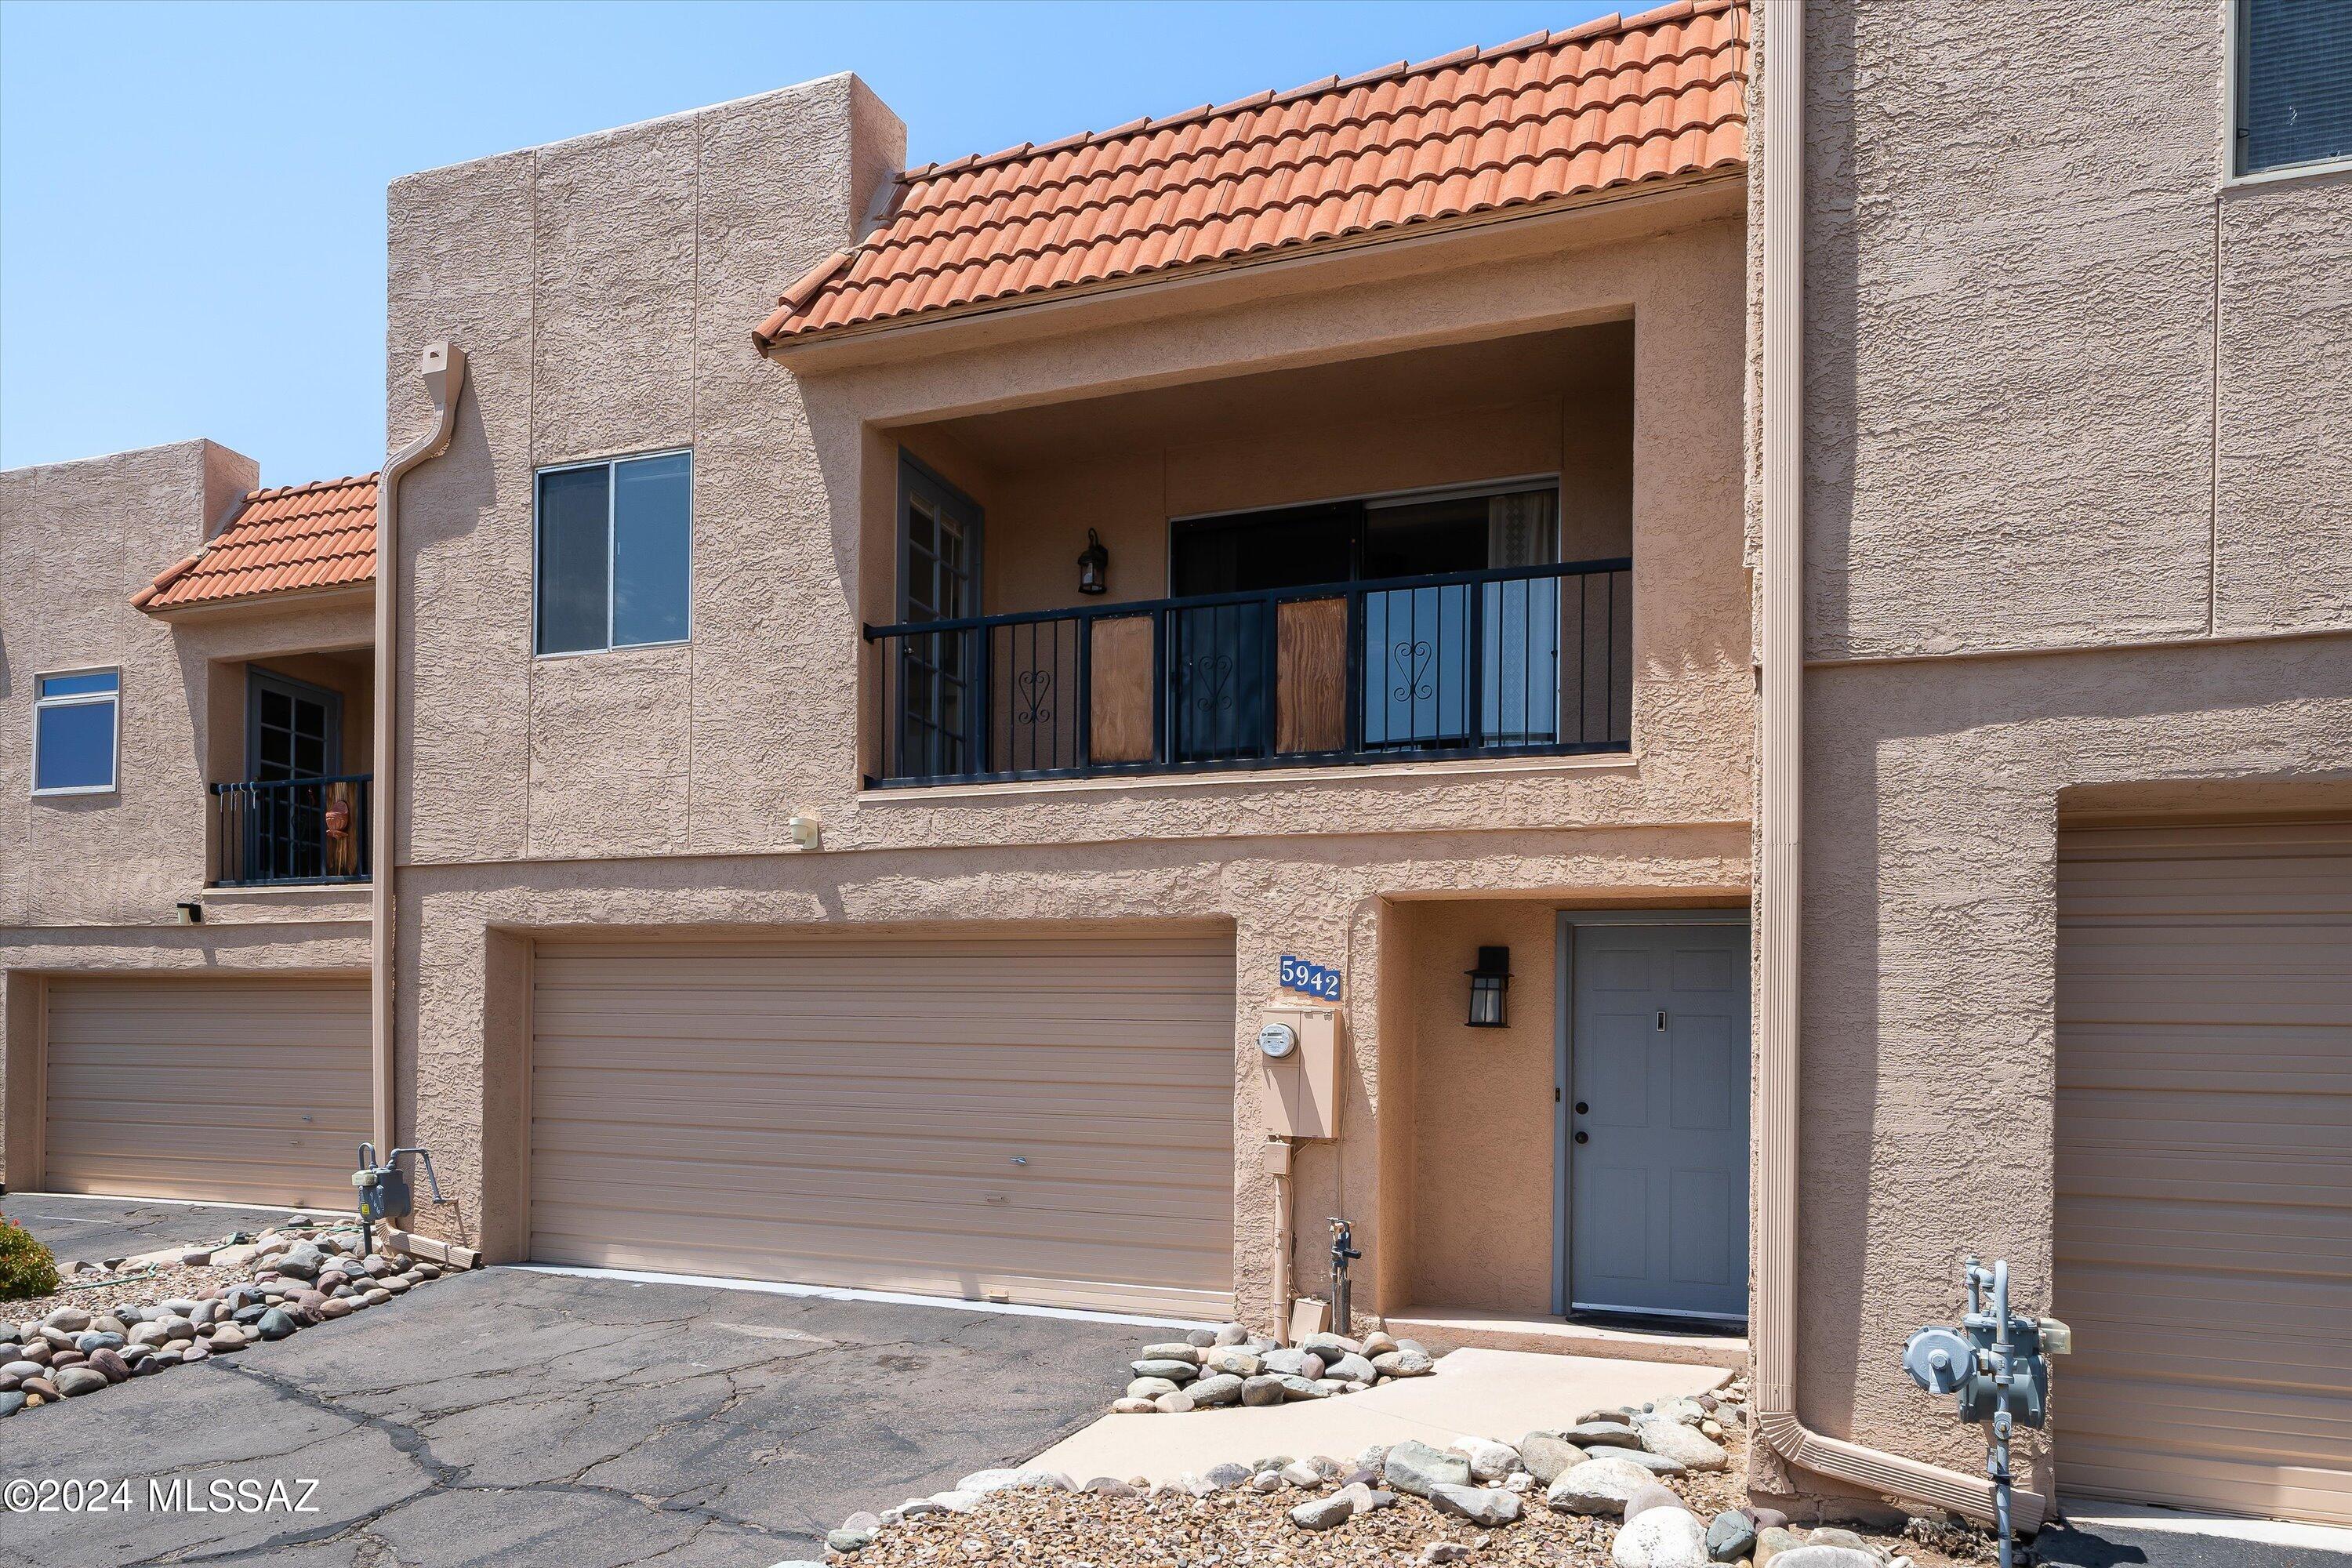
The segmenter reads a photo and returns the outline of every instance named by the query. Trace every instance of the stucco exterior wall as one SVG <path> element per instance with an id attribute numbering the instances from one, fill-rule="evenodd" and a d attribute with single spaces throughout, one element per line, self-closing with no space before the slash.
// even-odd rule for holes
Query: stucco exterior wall
<path id="1" fill-rule="evenodd" d="M 0 474 L 0 981 L 9 998 L 0 1023 L 0 1163 L 12 1131 L 20 1148 L 32 1146 L 27 1118 L 38 1118 L 37 1002 L 41 974 L 86 969 L 365 969 L 368 964 L 363 888 L 207 892 L 208 783 L 244 776 L 241 742 L 224 749 L 223 723 L 242 734 L 242 662 L 370 644 L 373 631 L 364 595 L 327 603 L 197 612 L 169 620 L 133 609 L 131 595 L 202 543 L 258 479 L 253 460 L 202 440 Z M 109 794 L 37 798 L 31 795 L 33 711 L 39 674 L 92 667 L 120 669 L 118 787 Z M 180 927 L 175 903 L 202 898 L 205 924 Z M 16 1167 L 4 1176 L 19 1186 L 37 1173 Z"/>
<path id="2" fill-rule="evenodd" d="M 2112 9 L 2034 3 L 2003 12 L 2004 48 L 1987 51 L 1976 19 L 1927 6 L 1845 3 L 1807 6 L 1805 452 L 1806 648 L 1798 1415 L 1819 1431 L 1974 1471 L 1981 1441 L 1901 1377 L 1894 1356 L 1910 1327 L 1951 1317 L 1963 1253 L 2009 1258 L 2021 1301 L 2045 1309 L 2051 1286 L 2056 823 L 2071 792 L 2161 786 L 2209 811 L 2261 809 L 2278 780 L 2320 785 L 2352 778 L 2352 497 L 2342 431 L 2352 426 L 2352 279 L 2336 261 L 2352 225 L 2352 181 L 2341 174 L 2244 185 L 2229 183 L 2224 6 L 2187 0 Z M 2050 1432 L 2031 1443 L 2037 1485 L 2067 1428 L 2063 1362 Z M 1766 1488 L 1826 1489 L 1764 1463 Z"/>

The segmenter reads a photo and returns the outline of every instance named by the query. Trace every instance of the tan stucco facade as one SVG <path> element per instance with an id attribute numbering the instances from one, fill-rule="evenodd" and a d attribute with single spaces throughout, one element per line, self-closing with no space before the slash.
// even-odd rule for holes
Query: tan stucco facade
<path id="1" fill-rule="evenodd" d="M 5 985 L 0 1178 L 19 1190 L 41 1181 L 42 992 L 51 978 L 89 973 L 364 973 L 368 964 L 366 889 L 350 887 L 215 889 L 210 784 L 245 779 L 245 670 L 254 665 L 343 691 L 347 763 L 364 772 L 372 614 L 365 588 L 322 598 L 182 613 L 169 619 L 133 608 L 131 597 L 226 521 L 258 477 L 253 460 L 203 440 L 0 474 L 0 558 L 11 563 L 0 591 L 0 982 Z M 121 671 L 117 789 L 104 794 L 37 797 L 32 792 L 34 705 L 41 674 L 99 668 Z M 202 902 L 203 924 L 180 924 L 180 901 Z"/>
<path id="2" fill-rule="evenodd" d="M 1123 297 L 862 352 L 761 358 L 744 330 L 779 285 L 849 235 L 900 148 L 898 126 L 854 79 L 834 79 L 712 110 L 404 179 L 393 189 L 392 436 L 404 439 L 423 416 L 404 371 L 417 342 L 446 334 L 468 349 L 472 374 L 451 448 L 404 489 L 401 742 L 413 762 L 402 810 L 397 973 L 401 1140 L 429 1143 L 454 1203 L 422 1222 L 511 1258 L 527 1246 L 528 991 L 533 934 L 583 929 L 682 931 L 1022 921 L 1210 921 L 1234 933 L 1234 1287 L 1253 1321 L 1272 1318 L 1274 1202 L 1252 1041 L 1286 952 L 1345 971 L 1342 1136 L 1297 1154 L 1296 1279 L 1319 1289 L 1322 1215 L 1355 1220 L 1363 1309 L 1452 1292 L 1540 1314 L 1549 1307 L 1552 1132 L 1488 1114 L 1553 1058 L 1549 911 L 1570 904 L 1738 901 L 1747 886 L 1750 701 L 1740 507 L 1741 189 L 1735 180 L 1300 268 L 1237 273 L 1179 300 Z M 1191 511 L 1557 471 L 1578 485 L 1569 528 L 1635 556 L 1632 754 L 886 790 L 863 789 L 874 733 L 861 625 L 895 618 L 894 496 L 901 442 L 990 506 L 991 609 L 1074 603 L 1074 556 L 1090 522 L 1112 548 L 1114 599 L 1162 593 L 1167 519 Z M 688 647 L 531 658 L 531 470 L 587 457 L 678 447 L 695 453 L 693 636 Z M 1436 1018 L 1463 1003 L 1458 948 L 1499 940 L 1524 952 L 1526 1000 L 1494 1051 L 1463 1051 Z M 1472 1267 L 1441 1237 L 1455 1138 L 1509 1161 L 1493 1194 L 1520 1256 Z M 1409 389 L 1377 364 L 1410 353 L 1457 368 L 1416 427 Z M 1289 399 L 1309 384 L 1343 389 L 1328 419 L 1303 418 Z M 820 848 L 793 846 L 794 815 L 821 820 Z"/>
<path id="3" fill-rule="evenodd" d="M 1963 1254 L 2009 1259 L 2021 1302 L 2052 1308 L 2058 827 L 2079 814 L 2352 816 L 2352 277 L 2333 264 L 2352 225 L 2352 172 L 2241 183 L 2229 179 L 2227 7 L 2182 0 L 2121 9 L 2039 4 L 2003 11 L 2004 48 L 1985 51 L 1970 20 L 1856 3 L 1808 5 L 1805 67 L 1803 884 L 1796 1415 L 1816 1432 L 1974 1472 L 1983 1440 L 1895 1371 L 1904 1335 L 1954 1315 Z M 2027 1441 L 2032 1482 L 2047 1491 L 2068 1430 L 2063 1361 L 2050 1430 Z M 1845 1489 L 1778 1466 L 1759 1445 L 1762 1487 L 1819 1494 Z"/>

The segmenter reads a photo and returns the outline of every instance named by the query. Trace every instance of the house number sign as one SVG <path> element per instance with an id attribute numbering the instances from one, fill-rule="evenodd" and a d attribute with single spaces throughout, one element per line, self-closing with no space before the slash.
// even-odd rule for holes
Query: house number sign
<path id="1" fill-rule="evenodd" d="M 1282 989 L 1302 994 L 1322 1001 L 1337 1002 L 1341 995 L 1341 973 L 1339 970 L 1307 962 L 1285 953 L 1279 962 L 1279 983 Z"/>

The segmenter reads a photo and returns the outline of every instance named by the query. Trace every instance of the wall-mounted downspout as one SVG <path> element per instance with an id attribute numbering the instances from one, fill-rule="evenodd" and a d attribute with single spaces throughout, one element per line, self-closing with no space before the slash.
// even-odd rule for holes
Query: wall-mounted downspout
<path id="1" fill-rule="evenodd" d="M 1790 1465 L 1866 1489 L 1991 1521 L 1996 1509 L 1990 1480 L 1822 1436 L 1802 1425 L 1795 1405 L 1801 1061 L 1802 557 L 1801 465 L 1803 195 L 1802 0 L 1778 0 L 1756 8 L 1762 51 L 1762 308 L 1761 480 L 1762 584 L 1759 926 L 1758 1100 L 1759 1180 L 1754 1395 L 1758 1435 Z M 2045 1507 L 2039 1494 L 2018 1495 L 2014 1523 L 2029 1532 L 2038 1528 Z"/>
<path id="2" fill-rule="evenodd" d="M 395 1034 L 394 1010 L 394 943 L 397 758 L 395 754 L 397 704 L 398 497 L 401 479 L 411 468 L 447 449 L 467 365 L 464 352 L 445 339 L 425 346 L 418 370 L 436 411 L 433 427 L 392 455 L 383 467 L 377 495 L 373 739 L 373 798 L 371 828 L 372 878 L 372 1053 L 374 1147 L 388 1150 L 399 1143 L 395 1123 Z"/>

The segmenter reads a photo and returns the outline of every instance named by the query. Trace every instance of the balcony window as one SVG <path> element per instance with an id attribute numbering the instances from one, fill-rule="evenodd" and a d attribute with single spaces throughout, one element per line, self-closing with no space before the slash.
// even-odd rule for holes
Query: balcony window
<path id="1" fill-rule="evenodd" d="M 92 670 L 37 677 L 34 747 L 34 795 L 53 795 L 107 793 L 116 789 L 119 743 L 119 671 Z"/>
<path id="2" fill-rule="evenodd" d="M 686 642 L 689 634 L 691 525 L 689 454 L 673 453 L 543 469 L 537 477 L 535 651 L 542 656 Z"/>

